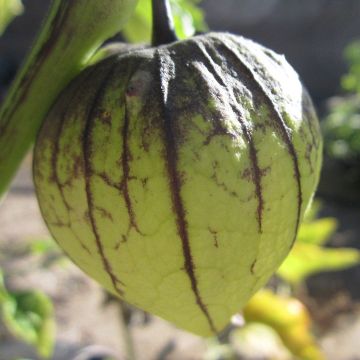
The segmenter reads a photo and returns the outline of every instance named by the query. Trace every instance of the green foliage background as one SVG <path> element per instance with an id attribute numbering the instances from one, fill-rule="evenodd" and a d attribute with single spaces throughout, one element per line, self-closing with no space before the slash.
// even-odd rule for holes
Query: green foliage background
<path id="1" fill-rule="evenodd" d="M 343 162 L 348 165 L 360 167 L 360 41 L 355 41 L 348 46 L 345 51 L 345 57 L 349 66 L 349 71 L 342 79 L 341 84 L 344 95 L 336 98 L 331 101 L 328 115 L 324 119 L 322 126 L 325 143 L 325 151 L 329 157 Z M 360 168 L 358 172 L 360 175 Z"/>
<path id="2" fill-rule="evenodd" d="M 202 32 L 207 30 L 207 27 L 202 10 L 198 6 L 201 0 L 170 0 L 170 3 L 174 19 L 174 23 L 177 35 L 181 39 L 187 38 L 193 35 L 197 32 Z M 152 20 L 151 1 L 147 0 L 139 0 L 137 7 L 134 14 L 123 30 L 124 37 L 130 42 L 137 43 L 149 43 L 151 39 L 151 24 Z"/>
<path id="3" fill-rule="evenodd" d="M 22 5 L 21 0 L 0 0 L 0 35 L 3 33 L 7 26 L 12 20 L 14 17 L 22 13 L 23 9 Z"/>

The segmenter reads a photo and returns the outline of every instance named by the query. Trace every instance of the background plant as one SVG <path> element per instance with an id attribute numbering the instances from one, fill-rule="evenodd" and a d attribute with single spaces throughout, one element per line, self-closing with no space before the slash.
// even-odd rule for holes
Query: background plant
<path id="1" fill-rule="evenodd" d="M 22 4 L 20 0 L 0 0 L 0 35 L 3 33 L 7 26 L 12 20 L 14 17 L 22 13 L 23 9 L 23 8 Z"/>
<path id="2" fill-rule="evenodd" d="M 53 352 L 55 337 L 55 324 L 52 301 L 42 292 L 33 290 L 25 291 L 9 291 L 5 285 L 3 271 L 0 268 L 0 308 L 2 321 L 11 334 L 21 340 L 35 347 L 40 356 L 46 358 L 50 358 Z"/>
<path id="3" fill-rule="evenodd" d="M 360 162 L 360 41 L 355 41 L 345 49 L 345 57 L 349 66 L 349 70 L 347 74 L 342 77 L 341 85 L 344 95 L 332 99 L 329 105 L 329 112 L 322 124 L 324 136 L 326 152 L 329 157 L 340 161 L 355 168 L 359 166 Z"/>

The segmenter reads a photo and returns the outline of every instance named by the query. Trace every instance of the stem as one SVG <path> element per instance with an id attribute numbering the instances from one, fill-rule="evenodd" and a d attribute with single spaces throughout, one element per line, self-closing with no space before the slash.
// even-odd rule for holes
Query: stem
<path id="1" fill-rule="evenodd" d="M 123 304 L 122 300 L 118 300 L 119 308 L 120 321 L 121 331 L 123 335 L 123 344 L 125 348 L 125 356 L 127 360 L 136 360 L 136 358 L 133 340 L 128 324 L 126 320 L 124 304 Z"/>
<path id="2" fill-rule="evenodd" d="M 118 32 L 131 14 L 138 0 L 73 0 L 69 1 L 53 0 L 51 4 L 50 11 L 37 38 L 21 69 L 16 77 L 0 110 L 0 199 L 6 190 L 19 165 L 34 141 L 37 133 L 46 114 L 54 101 L 67 84 L 86 67 L 88 60 L 104 41 Z"/>
<path id="3" fill-rule="evenodd" d="M 174 28 L 173 18 L 172 17 L 170 5 L 168 0 L 152 0 L 153 25 L 152 44 L 153 46 L 157 46 L 167 44 L 178 40 Z"/>

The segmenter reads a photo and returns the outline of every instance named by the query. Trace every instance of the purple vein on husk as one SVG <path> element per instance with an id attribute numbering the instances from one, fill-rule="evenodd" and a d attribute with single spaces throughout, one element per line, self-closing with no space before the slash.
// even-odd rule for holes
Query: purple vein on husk
<path id="1" fill-rule="evenodd" d="M 167 78 L 168 70 L 163 67 L 169 64 L 164 64 L 163 54 L 158 49 L 156 52 L 156 65 L 159 76 L 159 95 L 161 116 L 163 120 L 165 154 L 165 158 L 169 179 L 169 183 L 172 200 L 172 206 L 176 220 L 177 230 L 182 243 L 182 249 L 184 257 L 184 268 L 189 278 L 196 302 L 207 321 L 212 332 L 216 335 L 217 331 L 206 305 L 201 297 L 196 276 L 196 271 L 192 255 L 188 230 L 188 225 L 185 210 L 181 193 L 181 178 L 178 169 L 178 154 L 174 130 L 174 118 L 171 110 L 171 106 L 169 98 L 170 84 L 171 80 Z"/>

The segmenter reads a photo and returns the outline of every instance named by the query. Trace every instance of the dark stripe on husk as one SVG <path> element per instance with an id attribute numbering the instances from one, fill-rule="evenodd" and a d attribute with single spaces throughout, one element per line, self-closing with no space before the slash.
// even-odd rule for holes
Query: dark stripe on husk
<path id="1" fill-rule="evenodd" d="M 122 135 L 123 139 L 123 151 L 121 161 L 123 169 L 123 180 L 121 186 L 129 218 L 130 224 L 129 230 L 133 227 L 137 232 L 141 234 L 137 224 L 129 192 L 128 183 L 130 176 L 130 169 L 129 162 L 131 157 L 130 150 L 128 144 L 128 137 L 129 123 L 130 119 L 129 118 L 128 105 L 126 100 L 126 96 L 125 94 L 124 104 L 125 110 L 124 123 Z"/>
<path id="2" fill-rule="evenodd" d="M 96 117 L 98 107 L 106 91 L 107 86 L 113 75 L 115 64 L 110 67 L 102 81 L 94 97 L 90 102 L 89 113 L 88 111 L 84 133 L 83 142 L 84 164 L 84 170 L 85 188 L 89 212 L 89 217 L 96 243 L 97 248 L 103 264 L 104 270 L 106 271 L 110 278 L 114 288 L 120 296 L 124 296 L 124 291 L 118 286 L 125 284 L 119 280 L 113 272 L 110 264 L 105 254 L 105 251 L 102 244 L 93 212 L 96 208 L 91 191 L 90 182 L 93 171 L 90 162 L 92 154 L 90 149 L 92 126 L 93 121 Z"/>
<path id="3" fill-rule="evenodd" d="M 262 226 L 264 203 L 261 181 L 262 175 L 258 162 L 257 151 L 254 142 L 251 129 L 248 129 L 243 118 L 244 116 L 236 98 L 230 88 L 229 89 L 230 84 L 226 84 L 216 65 L 211 57 L 208 53 L 206 47 L 197 43 L 203 55 L 203 63 L 214 77 L 218 83 L 228 95 L 229 103 L 233 111 L 236 116 L 249 148 L 249 152 L 253 178 L 255 187 L 255 194 L 258 201 L 257 212 L 258 229 L 261 234 L 262 232 Z M 212 52 L 216 52 L 216 49 L 211 49 Z"/>
<path id="4" fill-rule="evenodd" d="M 61 115 L 61 123 L 58 130 L 55 140 L 54 147 L 52 154 L 51 162 L 52 174 L 52 180 L 56 185 L 60 193 L 60 195 L 68 213 L 69 219 L 69 224 L 62 224 L 67 226 L 72 233 L 79 242 L 81 246 L 87 253 L 91 255 L 89 248 L 87 247 L 73 230 L 71 225 L 70 214 L 71 210 L 73 210 L 67 201 L 63 189 L 64 185 L 61 183 L 57 173 L 57 169 L 58 159 L 60 152 L 59 142 L 64 128 L 65 119 L 66 113 Z"/>
<path id="5" fill-rule="evenodd" d="M 245 63 L 244 56 L 239 56 L 229 45 L 222 41 L 217 47 L 220 51 L 225 53 L 227 58 L 232 58 L 233 60 L 229 63 L 232 67 L 236 66 L 239 70 L 239 74 L 246 76 L 249 80 L 246 84 L 252 91 L 256 95 L 260 98 L 262 103 L 267 105 L 271 117 L 275 122 L 273 125 L 280 135 L 292 160 L 295 180 L 297 184 L 297 209 L 295 230 L 293 239 L 291 245 L 291 247 L 296 239 L 297 232 L 300 224 L 301 210 L 303 200 L 302 197 L 301 178 L 298 159 L 292 140 L 291 135 L 280 112 L 263 86 L 256 77 L 255 73 L 247 63 Z M 240 45 L 233 42 L 235 48 Z"/>
<path id="6" fill-rule="evenodd" d="M 316 116 L 317 115 L 312 113 L 313 109 L 313 105 L 310 97 L 306 89 L 304 88 L 303 87 L 302 104 L 302 109 L 306 122 L 307 122 L 312 141 L 312 145 L 317 148 L 318 148 L 319 144 L 319 138 L 314 134 L 318 132 L 313 128 L 314 122 L 314 116 Z"/>
<path id="7" fill-rule="evenodd" d="M 57 171 L 58 158 L 60 154 L 60 148 L 59 143 L 62 136 L 63 130 L 65 129 L 65 125 L 66 119 L 73 106 L 76 106 L 75 102 L 76 98 L 74 95 L 70 100 L 70 103 L 66 103 L 67 107 L 65 111 L 57 116 L 61 116 L 60 125 L 54 139 L 54 147 L 51 159 L 51 166 L 53 174 L 52 179 L 57 186 L 64 204 L 69 214 L 71 210 L 73 210 L 67 201 L 63 189 L 64 185 L 60 181 Z M 79 81 L 75 89 L 71 89 L 71 93 L 73 94 L 82 89 L 83 83 L 87 81 L 94 73 L 94 68 L 90 68 L 85 74 L 84 78 Z M 69 215 L 69 223 L 65 225 L 68 227 L 80 244 L 83 249 L 90 254 L 91 254 L 89 249 L 82 241 L 79 237 L 73 230 L 71 226 L 70 213 Z"/>
<path id="8" fill-rule="evenodd" d="M 317 120 L 315 110 L 311 99 L 306 89 L 303 86 L 302 107 L 302 111 L 304 117 L 307 122 L 308 127 L 311 137 L 311 144 L 307 145 L 311 148 L 315 148 L 315 159 L 314 163 L 317 164 L 318 162 L 319 152 L 318 150 L 321 144 L 321 138 L 319 135 L 319 131 L 316 127 Z M 314 166 L 311 161 L 311 156 L 309 153 L 308 161 L 312 172 L 314 171 Z"/>
<path id="9" fill-rule="evenodd" d="M 177 230 L 182 243 L 182 247 L 184 258 L 184 268 L 190 280 L 192 290 L 195 296 L 196 303 L 206 318 L 212 332 L 217 333 L 215 326 L 207 308 L 202 299 L 199 290 L 195 272 L 195 268 L 192 257 L 185 210 L 181 196 L 181 179 L 177 167 L 178 159 L 178 155 L 176 147 L 172 113 L 169 109 L 169 105 L 165 94 L 168 89 L 168 79 L 164 78 L 164 66 L 161 53 L 157 50 L 156 55 L 156 67 L 159 72 L 159 83 L 160 115 L 163 119 L 164 136 L 165 154 L 165 158 L 169 180 L 170 191 L 171 195 L 174 214 L 176 218 Z"/>

